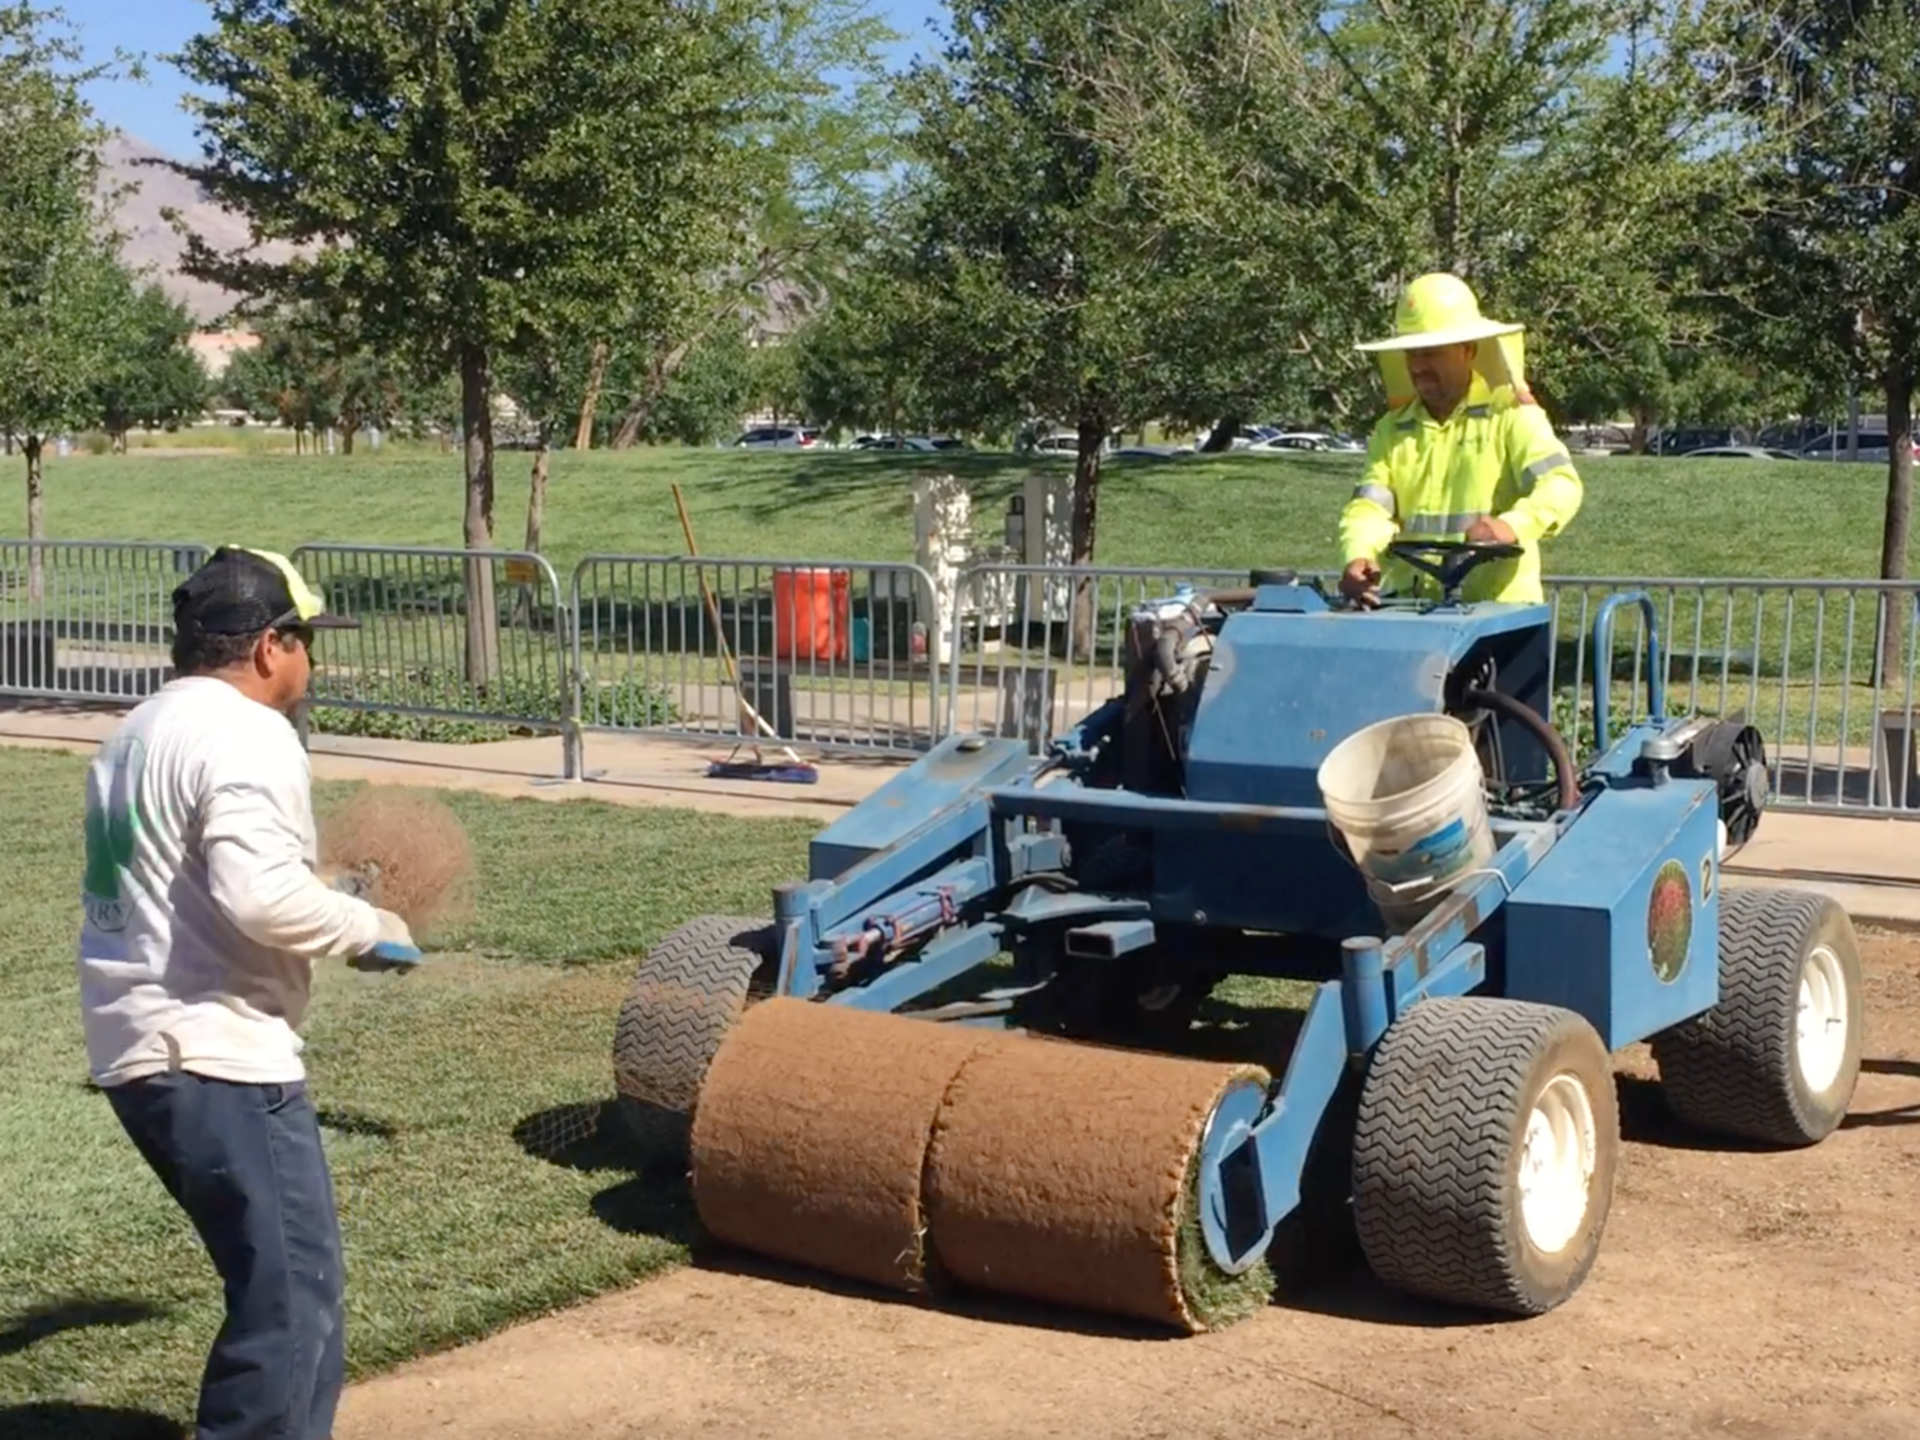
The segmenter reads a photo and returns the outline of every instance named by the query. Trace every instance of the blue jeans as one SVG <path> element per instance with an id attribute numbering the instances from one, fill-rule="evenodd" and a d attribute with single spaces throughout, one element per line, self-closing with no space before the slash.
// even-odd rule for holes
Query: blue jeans
<path id="1" fill-rule="evenodd" d="M 105 1089 L 111 1104 L 136 1147 L 195 1226 L 224 1285 L 226 1315 L 203 1372 L 196 1422 L 195 1440 L 327 1440 L 343 1380 L 343 1257 L 334 1196 L 316 1117 L 303 1083 L 276 1085 L 242 1084 L 171 1071 Z"/>

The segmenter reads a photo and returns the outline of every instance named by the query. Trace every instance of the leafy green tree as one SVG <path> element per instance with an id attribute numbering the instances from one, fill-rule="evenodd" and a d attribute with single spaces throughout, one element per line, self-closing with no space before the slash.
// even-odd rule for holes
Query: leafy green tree
<path id="1" fill-rule="evenodd" d="M 1920 367 L 1920 292 L 1914 285 L 1914 256 L 1920 253 L 1920 190 L 1914 169 L 1920 152 L 1920 14 L 1911 6 L 1808 0 L 1763 5 L 1751 0 L 1732 9 L 1720 45 L 1701 61 L 1735 86 L 1731 114 L 1750 129 L 1749 188 L 1739 199 L 1749 243 L 1728 255 L 1725 280 L 1739 307 L 1749 345 L 1838 395 L 1856 385 L 1884 396 L 1891 453 L 1886 484 L 1880 577 L 1904 579 L 1911 539 L 1912 431 L 1916 367 Z M 1898 673 L 1902 628 L 1899 607 L 1891 607 L 1881 632 L 1881 670 Z"/>
<path id="2" fill-rule="evenodd" d="M 709 337 L 689 352 L 685 361 L 670 378 L 650 412 L 639 438 L 654 443 L 676 442 L 685 445 L 704 446 L 732 438 L 752 405 L 754 353 L 741 332 L 729 328 Z"/>
<path id="3" fill-rule="evenodd" d="M 203 411 L 211 387 L 207 371 L 189 343 L 196 327 L 184 304 L 171 299 L 157 283 L 147 283 L 134 290 L 134 277 L 118 269 L 112 277 L 118 291 L 114 303 L 126 322 L 106 368 L 95 380 L 93 405 L 115 448 L 124 451 L 128 432 L 136 426 L 150 430 L 191 420 Z"/>
<path id="4" fill-rule="evenodd" d="M 629 383 L 610 388 L 622 411 L 610 444 L 622 449 L 661 429 L 647 424 L 650 409 L 665 402 L 678 369 L 696 354 L 722 355 L 704 348 L 713 341 L 730 348 L 731 336 L 767 322 L 804 321 L 848 275 L 847 258 L 871 227 L 883 188 L 879 182 L 899 157 L 900 108 L 879 59 L 879 47 L 899 36 L 868 14 L 867 0 L 815 0 L 811 6 L 789 8 L 764 36 L 764 103 L 742 128 L 735 183 L 708 220 L 724 229 L 728 240 L 721 259 L 706 272 L 688 272 L 680 289 L 653 289 L 605 338 L 629 359 L 617 369 Z"/>
<path id="5" fill-rule="evenodd" d="M 48 437 L 99 419 L 99 384 L 127 335 L 126 280 L 117 256 L 119 238 L 107 219 L 113 197 L 102 183 L 100 141 L 104 138 L 80 92 L 104 67 L 77 69 L 78 48 L 63 32 L 58 14 L 15 3 L 0 8 L 0 169 L 0 327 L 0 429 L 21 441 L 26 463 L 28 537 L 44 535 L 42 457 Z M 42 578 L 37 554 L 30 563 L 30 592 L 39 595 Z"/>
<path id="6" fill-rule="evenodd" d="M 930 402 L 914 365 L 901 363 L 896 347 L 903 333 L 902 317 L 912 312 L 911 290 L 898 282 L 902 261 L 885 250 L 886 238 L 880 235 L 854 259 L 844 280 L 835 285 L 827 304 L 798 328 L 791 341 L 801 411 L 834 433 L 871 427 L 898 434 L 929 424 Z"/>
<path id="7" fill-rule="evenodd" d="M 585 335 L 727 258 L 727 215 L 746 159 L 738 139 L 784 88 L 768 67 L 762 42 L 807 8 L 800 0 L 697 0 L 668 6 L 617 0 L 402 0 L 370 8 L 356 0 L 214 0 L 211 28 L 188 43 L 177 64 L 198 88 L 203 160 L 175 168 L 251 220 L 256 239 L 295 246 L 292 259 L 217 254 L 194 237 L 184 268 L 244 294 L 351 304 L 367 339 L 424 374 L 450 371 L 460 376 L 465 457 L 465 544 L 478 551 L 494 543 L 492 407 L 500 358 Z M 477 561 L 469 568 L 467 671 L 482 686 L 499 673 L 492 566 Z"/>
<path id="8" fill-rule="evenodd" d="M 1158 361 L 1164 367 L 1170 417 L 1196 425 L 1216 417 L 1215 445 L 1248 419 L 1302 414 L 1367 424 L 1379 402 L 1374 369 L 1352 342 L 1381 330 L 1399 286 L 1424 269 L 1454 269 L 1474 283 L 1488 307 L 1528 321 L 1536 392 L 1552 410 L 1565 392 L 1612 410 L 1627 392 L 1670 388 L 1665 357 L 1698 355 L 1717 343 L 1713 312 L 1699 286 L 1697 252 L 1715 238 L 1711 192 L 1731 167 L 1701 160 L 1702 132 L 1714 114 L 1710 90 L 1684 60 L 1699 20 L 1636 0 L 1510 0 L 1465 10 L 1447 0 L 1242 1 L 1213 7 L 1161 0 L 1153 21 L 1132 26 L 1117 45 L 1064 62 L 1097 77 L 1102 100 L 1097 138 L 1162 233 Z M 1617 45 L 1624 65 L 1602 64 Z"/>
<path id="9" fill-rule="evenodd" d="M 919 378 L 927 419 L 941 428 L 972 432 L 1038 421 L 1065 424 L 1077 432 L 1071 523 L 1071 559 L 1082 566 L 1095 559 L 1101 454 L 1111 433 L 1146 422 L 1163 408 L 1167 378 L 1156 357 L 1169 327 L 1159 304 L 1170 236 L 1151 208 L 1143 207 L 1133 177 L 1100 142 L 1109 80 L 1070 59 L 1123 53 L 1125 37 L 1155 19 L 1153 0 L 984 0 L 955 6 L 952 41 L 937 60 L 915 64 L 901 85 L 914 114 L 902 250 L 890 353 Z M 1091 644 L 1087 588 L 1077 595 L 1079 644 Z"/>

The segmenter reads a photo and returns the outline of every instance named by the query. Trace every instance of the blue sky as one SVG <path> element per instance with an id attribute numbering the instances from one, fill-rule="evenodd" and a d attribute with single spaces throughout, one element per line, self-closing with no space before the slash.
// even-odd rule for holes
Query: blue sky
<path id="1" fill-rule="evenodd" d="M 209 22 L 210 6 L 203 0 L 65 0 L 61 6 L 93 62 L 108 61 L 116 47 L 154 57 L 174 51 Z M 98 82 L 87 94 L 100 119 L 182 158 L 196 153 L 191 117 L 179 109 L 185 81 L 175 69 L 151 57 L 144 82 L 117 80 Z M 945 0 L 869 0 L 870 9 L 904 37 L 891 56 L 896 65 L 938 43 L 938 34 L 928 28 L 930 21 L 943 29 L 947 14 Z"/>

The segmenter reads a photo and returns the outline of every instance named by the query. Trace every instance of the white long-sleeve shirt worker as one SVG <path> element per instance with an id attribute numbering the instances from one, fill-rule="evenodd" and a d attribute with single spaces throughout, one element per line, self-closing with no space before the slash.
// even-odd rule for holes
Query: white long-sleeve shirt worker
<path id="1" fill-rule="evenodd" d="M 317 833 L 310 803 L 310 763 L 287 719 L 216 677 L 178 677 L 137 707 L 95 757 L 87 776 L 87 862 L 78 964 L 90 1073 L 104 1087 L 173 1068 L 245 1083 L 289 1083 L 305 1077 L 299 1028 L 308 1005 L 314 961 L 365 951 L 379 939 L 379 914 L 370 904 L 330 888 L 317 874 Z"/>

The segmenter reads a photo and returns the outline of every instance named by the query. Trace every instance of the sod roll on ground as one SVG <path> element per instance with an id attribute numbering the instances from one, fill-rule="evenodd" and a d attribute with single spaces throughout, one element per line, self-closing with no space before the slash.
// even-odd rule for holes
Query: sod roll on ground
<path id="1" fill-rule="evenodd" d="M 922 1175 L 930 1133 L 948 1087 L 987 1033 L 786 998 L 773 998 L 747 1009 L 719 1048 L 701 1086 L 690 1134 L 693 1194 L 702 1225 L 723 1244 L 910 1294 L 935 1287 L 939 1277 L 929 1277 L 922 1203 Z M 900 1024 L 915 1023 L 903 1037 Z"/>
<path id="2" fill-rule="evenodd" d="M 1198 1333 L 1243 1318 L 1271 1298 L 1272 1276 L 1263 1264 L 1229 1277 L 1207 1257 L 1196 1220 L 1198 1154 L 1209 1115 L 1232 1084 L 1271 1078 L 1258 1068 L 1096 1048 L 777 998 L 749 1010 L 720 1046 L 701 1090 L 691 1133 L 693 1195 L 702 1225 L 722 1244 L 894 1290 L 938 1294 L 953 1288 L 981 1290 Z"/>

